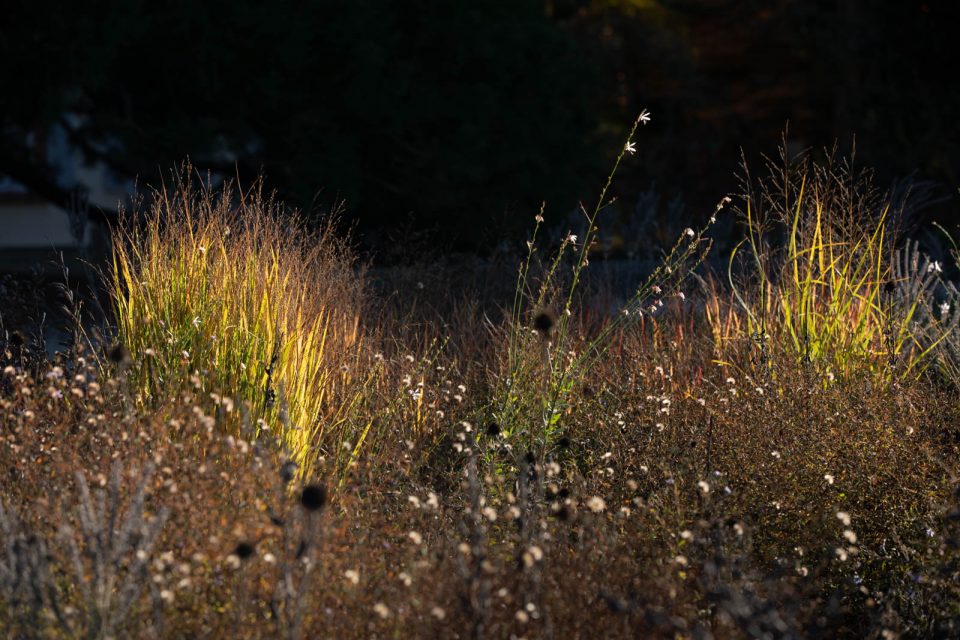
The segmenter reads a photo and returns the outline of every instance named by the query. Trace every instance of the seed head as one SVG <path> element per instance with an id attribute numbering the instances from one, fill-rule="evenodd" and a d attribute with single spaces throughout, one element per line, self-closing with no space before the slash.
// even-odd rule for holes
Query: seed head
<path id="1" fill-rule="evenodd" d="M 255 547 L 253 543 L 247 542 L 240 542 L 235 549 L 234 554 L 241 560 L 245 560 L 253 555 L 255 551 Z"/>
<path id="2" fill-rule="evenodd" d="M 300 501 L 303 508 L 310 512 L 320 511 L 325 506 L 327 499 L 327 493 L 325 488 L 320 485 L 313 484 L 305 487 L 302 492 Z"/>
<path id="3" fill-rule="evenodd" d="M 533 322 L 533 328 L 544 337 L 549 336 L 556 323 L 556 316 L 550 309 L 542 309 L 534 315 Z"/>
<path id="4" fill-rule="evenodd" d="M 280 470 L 280 476 L 284 484 L 289 484 L 295 476 L 297 469 L 297 464 L 291 460 L 284 462 Z"/>
<path id="5" fill-rule="evenodd" d="M 117 365 L 122 366 L 129 364 L 131 361 L 131 356 L 129 351 L 123 343 L 118 343 L 110 349 L 107 355 L 110 362 Z"/>

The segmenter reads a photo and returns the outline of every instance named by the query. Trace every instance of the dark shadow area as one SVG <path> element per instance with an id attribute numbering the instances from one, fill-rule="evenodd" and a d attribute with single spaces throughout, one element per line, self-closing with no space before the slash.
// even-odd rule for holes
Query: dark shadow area
<path id="1" fill-rule="evenodd" d="M 107 0 L 91 3 L 18 2 L 6 9 L 0 44 L 4 98 L 0 104 L 0 216 L 19 214 L 48 227 L 36 203 L 66 211 L 79 200 L 96 215 L 110 217 L 134 184 L 153 185 L 188 156 L 200 172 L 248 183 L 261 173 L 287 204 L 318 215 L 345 205 L 344 223 L 381 261 L 393 261 L 400 249 L 422 237 L 442 249 L 488 254 L 504 240 L 518 245 L 542 201 L 547 201 L 547 219 L 560 226 L 581 199 L 592 199 L 630 123 L 644 107 L 653 112 L 653 124 L 643 129 L 635 159 L 622 170 L 610 227 L 623 248 L 700 220 L 720 197 L 737 189 L 734 175 L 742 152 L 751 160 L 774 153 L 784 134 L 790 150 L 838 146 L 844 154 L 856 147 L 856 162 L 876 169 L 881 186 L 912 175 L 951 196 L 960 182 L 960 139 L 954 119 L 960 105 L 960 89 L 944 65 L 953 55 L 958 6 L 951 2 L 800 2 L 525 0 L 443 3 L 403 0 L 315 0 L 280 6 L 248 2 L 154 3 Z M 956 202 L 944 202 L 924 214 L 952 224 Z M 4 256 L 24 265 L 31 257 L 4 245 Z M 70 243 L 47 237 L 45 242 L 63 250 Z M 23 199 L 31 199 L 35 208 L 23 214 Z"/>

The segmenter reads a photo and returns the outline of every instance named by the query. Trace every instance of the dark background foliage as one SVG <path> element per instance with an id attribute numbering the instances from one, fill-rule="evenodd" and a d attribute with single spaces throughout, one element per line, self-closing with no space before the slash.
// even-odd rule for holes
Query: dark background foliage
<path id="1" fill-rule="evenodd" d="M 947 194 L 960 184 L 960 136 L 954 118 L 960 104 L 960 90 L 949 67 L 960 12 L 955 2 L 656 0 L 477 0 L 469 2 L 429 2 L 425 0 L 308 0 L 282 3 L 103 0 L 75 4 L 38 0 L 7 5 L 0 33 L 0 172 L 37 185 L 50 177 L 36 140 L 67 112 L 88 116 L 71 134 L 87 153 L 148 184 L 189 155 L 196 166 L 248 181 L 261 172 L 290 204 L 316 213 L 346 202 L 346 223 L 357 223 L 361 241 L 376 248 L 402 238 L 400 230 L 426 231 L 446 248 L 487 249 L 503 238 L 517 238 L 543 199 L 548 203 L 548 219 L 560 219 L 596 190 L 629 124 L 643 107 L 654 112 L 654 125 L 641 132 L 637 162 L 630 163 L 617 187 L 624 216 L 651 185 L 665 198 L 682 196 L 693 219 L 737 185 L 732 178 L 742 151 L 750 158 L 775 151 L 785 130 L 790 149 L 833 145 L 849 152 L 855 136 L 858 164 L 876 166 L 882 185 L 909 174 L 939 182 Z M 950 202 L 937 213 L 943 219 L 956 210 Z"/>

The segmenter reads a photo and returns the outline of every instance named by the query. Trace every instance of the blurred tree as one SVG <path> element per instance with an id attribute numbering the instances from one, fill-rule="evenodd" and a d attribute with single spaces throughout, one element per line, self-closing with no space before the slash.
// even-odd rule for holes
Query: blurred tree
<path id="1" fill-rule="evenodd" d="M 942 69 L 953 56 L 960 3 L 949 0 L 772 0 L 475 0 L 467 3 L 418 0 L 287 0 L 282 2 L 97 0 L 85 3 L 16 0 L 5 7 L 0 34 L 0 169 L 41 174 L 44 166 L 34 141 L 67 111 L 88 116 L 73 123 L 76 143 L 148 182 L 189 154 L 196 164 L 250 180 L 262 168 L 287 201 L 308 208 L 344 199 L 371 239 L 408 223 L 445 234 L 449 246 L 479 247 L 499 237 L 517 237 L 541 199 L 547 199 L 551 219 L 561 219 L 580 197 L 590 198 L 606 164 L 600 155 L 618 152 L 626 127 L 643 107 L 655 116 L 615 186 L 625 216 L 653 182 L 666 197 L 682 193 L 692 212 L 706 212 L 731 188 L 742 149 L 748 157 L 774 152 L 788 121 L 792 148 L 830 146 L 837 138 L 847 150 L 855 133 L 860 162 L 876 166 L 883 180 L 913 172 L 956 186 L 960 180 L 960 137 L 953 118 L 960 107 L 960 86 Z"/>
<path id="2" fill-rule="evenodd" d="M 574 205 L 581 187 L 599 164 L 588 143 L 596 121 L 592 111 L 596 72 L 571 39 L 544 15 L 541 2 L 529 0 L 475 0 L 466 4 L 420 0 L 310 0 L 275 3 L 173 0 L 162 3 L 116 0 L 66 4 L 40 0 L 7 6 L 0 44 L 4 93 L 0 170 L 29 162 L 36 171 L 44 160 L 25 142 L 68 112 L 86 115 L 81 125 L 72 126 L 75 143 L 148 182 L 189 154 L 196 165 L 248 179 L 262 168 L 287 199 L 306 208 L 343 198 L 369 232 L 415 215 L 419 226 L 433 227 L 468 246 L 482 240 L 483 229 L 502 236 L 518 218 L 525 224 L 542 198 L 564 210 Z"/>

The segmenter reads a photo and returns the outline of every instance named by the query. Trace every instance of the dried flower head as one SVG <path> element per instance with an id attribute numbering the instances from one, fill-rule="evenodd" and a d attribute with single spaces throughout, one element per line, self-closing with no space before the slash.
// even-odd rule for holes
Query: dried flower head
<path id="1" fill-rule="evenodd" d="M 300 500 L 301 506 L 309 512 L 313 512 L 321 510 L 325 505 L 327 501 L 327 493 L 325 487 L 315 484 L 304 487 Z"/>
<path id="2" fill-rule="evenodd" d="M 254 554 L 255 550 L 255 545 L 251 542 L 239 542 L 233 553 L 241 560 L 246 560 Z"/>
<path id="3" fill-rule="evenodd" d="M 533 321 L 533 328 L 544 337 L 549 336 L 553 329 L 556 323 L 556 316 L 550 309 L 541 309 L 534 314 Z"/>
<path id="4" fill-rule="evenodd" d="M 107 355 L 110 362 L 121 367 L 127 365 L 132 361 L 130 353 L 126 346 L 121 343 L 118 343 L 109 350 Z"/>
<path id="5" fill-rule="evenodd" d="M 284 462 L 280 469 L 280 476 L 284 484 L 289 484 L 294 479 L 298 467 L 296 463 L 291 460 Z"/>

